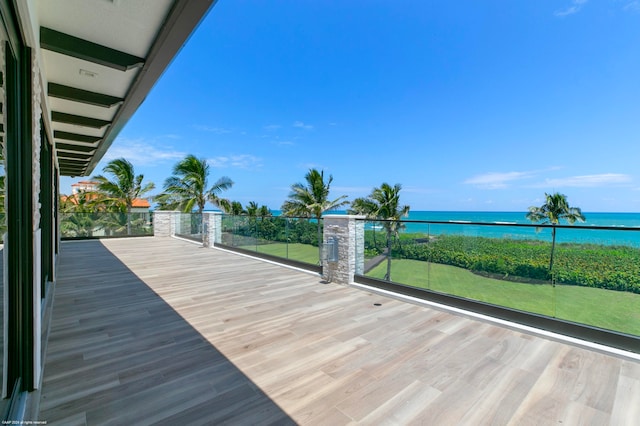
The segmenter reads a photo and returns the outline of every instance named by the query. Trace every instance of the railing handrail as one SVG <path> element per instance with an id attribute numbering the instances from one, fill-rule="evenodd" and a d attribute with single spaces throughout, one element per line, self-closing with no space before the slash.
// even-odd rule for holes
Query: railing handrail
<path id="1" fill-rule="evenodd" d="M 515 227 L 528 228 L 545 228 L 568 229 L 593 230 L 609 230 L 640 231 L 640 226 L 636 227 L 621 226 L 583 225 L 557 224 L 532 224 L 497 222 L 485 222 L 463 221 L 444 221 L 422 220 L 403 220 L 364 218 L 356 218 L 357 221 L 372 222 L 396 222 L 418 224 L 458 225 L 489 226 Z"/>
<path id="2" fill-rule="evenodd" d="M 249 218 L 272 219 L 300 219 L 313 220 L 317 220 L 317 217 L 292 216 L 279 215 L 261 216 L 252 216 L 245 214 L 238 215 L 223 213 L 222 216 L 231 217 Z M 322 220 L 324 217 L 319 218 Z"/>

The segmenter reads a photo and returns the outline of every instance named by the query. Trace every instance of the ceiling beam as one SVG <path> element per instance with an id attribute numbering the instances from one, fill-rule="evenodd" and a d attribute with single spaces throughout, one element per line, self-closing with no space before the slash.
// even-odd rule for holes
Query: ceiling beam
<path id="1" fill-rule="evenodd" d="M 124 101 L 122 98 L 84 90 L 59 84 L 48 82 L 48 95 L 53 97 L 107 108 L 109 108 Z"/>
<path id="2" fill-rule="evenodd" d="M 100 129 L 110 124 L 110 121 L 103 120 L 90 117 L 80 116 L 56 111 L 52 111 L 51 115 L 52 121 L 57 122 L 82 126 Z"/>
<path id="3" fill-rule="evenodd" d="M 125 71 L 142 66 L 145 59 L 120 51 L 76 37 L 45 27 L 40 27 L 40 45 L 44 49 L 91 62 L 118 70 Z"/>
<path id="4" fill-rule="evenodd" d="M 82 152 L 86 153 L 91 154 L 96 150 L 96 147 L 81 145 L 62 143 L 56 143 L 55 146 L 57 150 L 62 150 L 78 152 Z"/>
<path id="5" fill-rule="evenodd" d="M 64 151 L 58 150 L 57 153 L 59 159 L 65 158 L 66 159 L 72 159 L 81 160 L 87 162 L 91 159 L 92 153 L 74 152 Z"/>
<path id="6" fill-rule="evenodd" d="M 59 163 L 59 165 L 61 172 L 64 176 L 70 176 L 68 175 L 77 176 L 82 176 L 86 169 L 86 165 L 74 166 L 76 165 L 69 165 L 61 163 Z"/>
<path id="7" fill-rule="evenodd" d="M 149 52 L 146 56 L 146 61 L 143 67 L 137 75 L 128 93 L 125 101 L 119 109 L 113 119 L 113 125 L 106 130 L 103 140 L 89 165 L 87 172 L 91 173 L 113 142 L 118 134 L 146 97 L 155 83 L 178 52 L 210 8 L 215 4 L 218 0 L 175 0 L 172 7 L 157 36 Z"/>
<path id="8" fill-rule="evenodd" d="M 59 161 L 61 164 L 63 163 L 68 166 L 77 166 L 75 167 L 85 166 L 87 163 L 87 161 L 83 160 L 68 158 L 60 158 Z"/>
<path id="9" fill-rule="evenodd" d="M 60 139 L 88 143 L 95 143 L 100 141 L 103 138 L 99 136 L 92 136 L 73 133 L 56 130 L 54 130 L 53 135 L 55 139 Z"/>

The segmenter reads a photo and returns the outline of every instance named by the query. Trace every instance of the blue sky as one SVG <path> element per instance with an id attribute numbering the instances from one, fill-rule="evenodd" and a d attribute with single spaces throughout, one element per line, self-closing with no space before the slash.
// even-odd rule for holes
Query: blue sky
<path id="1" fill-rule="evenodd" d="M 640 0 L 464 0 L 452 1 L 306 0 L 219 0 L 113 144 L 94 175 L 112 158 L 125 157 L 160 190 L 174 163 L 190 153 L 209 160 L 212 170 L 210 181 L 228 175 L 236 184 L 223 196 L 246 204 L 251 200 L 277 210 L 288 195 L 290 184 L 301 181 L 311 166 L 333 175 L 332 196 L 363 197 L 383 182 L 403 185 L 401 200 L 416 210 L 520 211 L 541 203 L 545 192 L 563 192 L 571 204 L 587 211 L 640 212 Z M 69 192 L 70 184 L 81 179 L 62 178 L 62 192 Z"/>

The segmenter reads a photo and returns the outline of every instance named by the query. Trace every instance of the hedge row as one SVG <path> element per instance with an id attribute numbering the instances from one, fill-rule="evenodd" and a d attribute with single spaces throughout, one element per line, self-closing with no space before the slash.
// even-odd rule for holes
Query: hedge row
<path id="1" fill-rule="evenodd" d="M 392 247 L 392 255 L 397 258 L 412 259 L 456 266 L 480 273 L 490 274 L 508 279 L 516 279 L 549 281 L 553 278 L 558 283 L 640 293 L 640 249 L 624 246 L 612 246 L 589 244 L 565 243 L 557 244 L 554 259 L 553 273 L 548 272 L 551 249 L 551 243 L 534 240 L 501 239 L 452 235 L 440 235 L 428 239 L 405 235 L 399 240 L 395 241 Z M 385 243 L 384 236 L 378 232 L 374 242 L 373 231 L 366 231 L 365 248 L 370 252 L 382 253 Z"/>
<path id="2" fill-rule="evenodd" d="M 281 216 L 260 218 L 244 216 L 223 217 L 223 231 L 232 232 L 233 234 L 247 237 L 258 238 L 259 240 L 281 242 L 309 244 L 317 247 L 318 243 L 317 222 L 313 222 L 305 219 L 298 219 L 286 218 Z"/>

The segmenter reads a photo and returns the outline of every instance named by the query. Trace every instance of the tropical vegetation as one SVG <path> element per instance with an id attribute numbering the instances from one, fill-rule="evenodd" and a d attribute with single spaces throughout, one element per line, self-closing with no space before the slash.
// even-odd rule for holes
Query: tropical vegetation
<path id="1" fill-rule="evenodd" d="M 321 217 L 325 212 L 337 209 L 348 204 L 347 196 L 343 195 L 331 200 L 330 197 L 330 187 L 334 177 L 330 174 L 325 182 L 324 171 L 318 171 L 317 169 L 311 168 L 305 176 L 305 183 L 296 183 L 291 186 L 291 191 L 287 199 L 283 204 L 281 208 L 283 216 L 313 218 L 317 221 L 317 242 L 322 241 L 322 228 Z M 321 245 L 319 245 L 319 260 L 322 256 L 322 252 Z"/>
<path id="2" fill-rule="evenodd" d="M 640 293 L 640 249 L 627 246 L 609 246 L 581 243 L 561 243 L 556 245 L 556 260 L 553 271 L 549 271 L 548 266 L 551 250 L 548 242 L 537 240 L 481 237 L 444 234 L 428 237 L 422 234 L 402 234 L 400 239 L 392 247 L 392 258 L 397 259 L 414 260 L 463 268 L 479 275 L 488 276 L 505 281 L 512 281 L 530 283 L 554 283 Z M 372 230 L 366 230 L 365 235 L 365 250 L 371 255 L 383 252 L 385 248 L 374 240 Z"/>
<path id="3" fill-rule="evenodd" d="M 387 270 L 384 279 L 390 281 L 391 279 L 391 252 L 392 238 L 398 241 L 398 232 L 403 225 L 400 219 L 407 216 L 411 206 L 400 204 L 400 192 L 402 187 L 399 183 L 392 186 L 387 183 L 383 183 L 380 187 L 374 188 L 369 196 L 365 198 L 358 198 L 353 201 L 349 212 L 355 214 L 361 214 L 365 215 L 367 219 L 376 220 L 380 220 L 386 232 L 386 248 L 385 252 L 387 259 Z"/>
<path id="4" fill-rule="evenodd" d="M 530 283 L 511 282 L 490 277 L 481 276 L 468 270 L 448 265 L 434 264 L 409 259 L 393 259 L 394 273 L 398 282 L 410 286 L 422 288 L 506 307 L 558 318 L 640 336 L 640 311 L 638 311 L 638 299 L 640 295 L 598 288 L 588 288 L 573 286 L 555 286 Z M 382 279 L 386 271 L 382 264 L 370 271 L 369 276 Z"/>
<path id="5" fill-rule="evenodd" d="M 186 213 L 191 213 L 195 208 L 200 215 L 208 201 L 217 206 L 226 205 L 229 201 L 220 198 L 220 194 L 233 186 L 233 181 L 225 175 L 209 186 L 209 180 L 210 166 L 205 159 L 200 159 L 193 155 L 188 155 L 176 164 L 172 169 L 173 175 L 165 180 L 163 193 L 155 198 L 163 209 L 173 209 L 177 208 Z"/>
<path id="6" fill-rule="evenodd" d="M 585 218 L 580 208 L 569 206 L 566 195 L 557 192 L 552 194 L 545 193 L 545 203 L 538 207 L 536 206 L 529 207 L 529 210 L 526 216 L 529 221 L 552 225 L 552 245 L 548 271 L 553 271 L 554 256 L 556 241 L 556 227 L 563 219 L 572 224 L 577 221 L 584 222 Z"/>
<path id="7" fill-rule="evenodd" d="M 123 158 L 119 158 L 111 161 L 103 168 L 103 172 L 111 176 L 112 180 L 102 175 L 95 176 L 91 178 L 97 182 L 97 196 L 93 203 L 94 205 L 101 204 L 107 207 L 107 210 L 114 211 L 121 211 L 124 209 L 126 213 L 126 226 L 127 234 L 131 236 L 131 217 L 133 202 L 148 192 L 154 189 L 155 185 L 151 182 L 143 185 L 143 174 L 135 175 L 134 166 L 127 160 Z"/>

